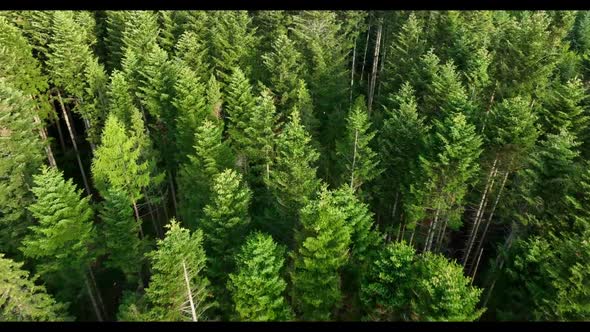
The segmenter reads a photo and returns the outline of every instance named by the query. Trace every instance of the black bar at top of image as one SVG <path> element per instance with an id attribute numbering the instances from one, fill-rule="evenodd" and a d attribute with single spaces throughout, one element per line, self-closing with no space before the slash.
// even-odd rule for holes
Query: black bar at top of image
<path id="1" fill-rule="evenodd" d="M 289 1 L 269 0 L 169 0 L 127 0 L 123 1 L 105 0 L 84 1 L 60 0 L 45 1 L 41 0 L 8 0 L 0 2 L 0 9 L 9 10 L 34 9 L 41 10 L 124 10 L 140 9 L 153 10 L 179 10 L 183 9 L 208 10 L 234 10 L 238 9 L 253 10 L 353 10 L 453 10 L 565 10 L 572 9 L 581 10 L 590 9 L 590 1 L 580 0 L 364 0 L 360 1 L 342 0 L 293 0 Z"/>

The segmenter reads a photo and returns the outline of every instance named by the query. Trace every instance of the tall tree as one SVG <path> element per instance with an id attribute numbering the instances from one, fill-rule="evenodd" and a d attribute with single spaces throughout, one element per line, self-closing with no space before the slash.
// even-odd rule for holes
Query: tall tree
<path id="1" fill-rule="evenodd" d="M 345 215 L 336 205 L 331 193 L 324 188 L 317 199 L 309 202 L 301 211 L 301 228 L 297 231 L 295 236 L 297 247 L 291 254 L 294 261 L 291 274 L 292 290 L 291 299 L 297 316 L 304 320 L 330 320 L 335 310 L 341 305 L 342 295 L 340 287 L 340 270 L 347 261 L 350 242 L 350 226 L 345 224 Z"/>
<path id="2" fill-rule="evenodd" d="M 229 275 L 228 288 L 231 292 L 237 319 L 248 321 L 284 321 L 292 318 L 292 313 L 286 302 L 284 294 L 287 284 L 281 277 L 284 261 L 285 248 L 276 244 L 271 236 L 261 233 L 254 233 L 247 237 L 243 246 L 235 257 L 236 265 L 236 272 Z"/>
<path id="3" fill-rule="evenodd" d="M 46 291 L 45 287 L 36 285 L 35 282 L 36 277 L 29 277 L 29 271 L 22 269 L 23 263 L 19 263 L 4 257 L 4 254 L 0 254 L 0 299 L 0 319 L 3 321 L 62 321 L 67 319 L 65 312 L 65 306 L 61 303 L 55 301 Z"/>
<path id="4" fill-rule="evenodd" d="M 158 241 L 158 248 L 147 255 L 154 271 L 150 281 L 149 286 L 146 290 L 146 297 L 151 305 L 150 314 L 154 320 L 163 321 L 193 321 L 206 320 L 208 316 L 208 310 L 216 303 L 211 299 L 210 284 L 205 274 L 207 257 L 203 248 L 203 234 L 200 229 L 192 233 L 183 227 L 173 218 L 168 226 L 165 238 Z"/>
<path id="5" fill-rule="evenodd" d="M 67 181 L 63 180 L 63 175 L 58 169 L 42 166 L 40 174 L 34 176 L 35 185 L 31 190 L 35 195 L 37 201 L 28 207 L 39 223 L 29 227 L 30 232 L 23 241 L 21 249 L 24 255 L 36 261 L 36 268 L 38 272 L 47 283 L 60 291 L 60 298 L 65 298 L 70 301 L 74 300 L 76 291 L 83 287 L 81 284 L 85 282 L 86 290 L 92 302 L 97 319 L 101 321 L 103 316 L 89 281 L 88 275 L 92 274 L 91 265 L 96 258 L 96 253 L 93 249 L 96 241 L 96 233 L 92 224 L 93 212 L 89 202 L 90 197 L 82 197 L 81 190 L 77 190 L 71 179 Z"/>

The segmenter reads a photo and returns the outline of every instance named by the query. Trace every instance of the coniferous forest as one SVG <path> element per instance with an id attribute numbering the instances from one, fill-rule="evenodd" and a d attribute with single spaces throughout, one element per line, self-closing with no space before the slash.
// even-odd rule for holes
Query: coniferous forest
<path id="1" fill-rule="evenodd" d="M 590 311 L 590 57 L 590 11 L 188 11 L 2 11 L 0 19 L 0 321 L 383 321 L 590 320 Z"/>

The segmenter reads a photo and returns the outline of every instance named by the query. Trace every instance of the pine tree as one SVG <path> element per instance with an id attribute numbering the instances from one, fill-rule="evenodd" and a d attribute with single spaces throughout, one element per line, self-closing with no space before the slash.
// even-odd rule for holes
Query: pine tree
<path id="1" fill-rule="evenodd" d="M 261 233 L 252 233 L 245 241 L 239 252 L 235 257 L 236 265 L 236 272 L 229 275 L 228 288 L 231 292 L 237 319 L 244 321 L 284 321 L 292 318 L 292 313 L 286 302 L 283 294 L 287 285 L 281 276 L 284 260 L 285 248 L 278 245 L 274 242 L 271 236 Z"/>
<path id="2" fill-rule="evenodd" d="M 252 27 L 252 20 L 246 11 L 241 10 L 239 11 L 232 11 L 216 12 L 210 13 L 211 26 L 209 31 L 210 49 L 210 54 L 213 59 L 215 74 L 219 76 L 222 83 L 222 87 L 226 87 L 230 83 L 230 78 L 235 68 L 241 68 L 246 76 L 250 76 L 255 60 L 258 39 L 255 35 L 255 28 Z"/>
<path id="3" fill-rule="evenodd" d="M 30 278 L 28 271 L 22 269 L 23 263 L 19 263 L 4 257 L 4 254 L 0 254 L 0 293 L 0 320 L 5 321 L 63 321 L 67 319 L 65 315 L 65 307 L 62 303 L 57 302 L 46 292 L 45 287 L 35 285 L 35 277 Z"/>
<path id="4" fill-rule="evenodd" d="M 281 239 L 288 239 L 300 209 L 308 203 L 318 189 L 320 182 L 317 178 L 315 164 L 320 156 L 310 145 L 311 139 L 301 124 L 299 113 L 295 111 L 291 114 L 290 122 L 286 124 L 276 141 L 276 156 L 274 168 L 270 170 L 268 185 L 275 198 L 280 214 L 277 219 L 283 222 L 275 227 L 276 231 L 272 235 Z"/>
<path id="5" fill-rule="evenodd" d="M 367 319 L 374 320 L 434 321 L 473 321 L 479 318 L 485 310 L 476 308 L 482 290 L 470 285 L 470 279 L 464 276 L 461 266 L 453 262 L 448 261 L 444 256 L 428 252 L 422 255 L 417 255 L 414 249 L 404 242 L 390 243 L 380 253 L 380 257 L 373 262 L 361 289 L 361 297 L 367 312 Z"/>
<path id="6" fill-rule="evenodd" d="M 547 133 L 558 134 L 561 129 L 566 129 L 572 134 L 581 142 L 586 141 L 588 124 L 588 116 L 585 115 L 584 102 L 587 96 L 585 87 L 580 79 L 575 79 L 564 83 L 557 83 L 555 87 L 548 92 L 543 103 L 543 110 L 542 123 L 544 128 Z"/>
<path id="7" fill-rule="evenodd" d="M 140 225 L 134 221 L 134 213 L 131 207 L 131 202 L 123 191 L 115 189 L 109 189 L 105 195 L 105 200 L 100 211 L 100 218 L 102 221 L 100 229 L 102 240 L 105 246 L 105 252 L 109 254 L 104 266 L 123 271 L 130 285 L 140 280 L 140 275 L 142 263 L 141 246 L 138 236 Z"/>
<path id="8" fill-rule="evenodd" d="M 124 192 L 133 205 L 137 222 L 140 222 L 139 213 L 137 207 L 137 203 L 143 196 L 142 190 L 150 184 L 150 170 L 148 161 L 141 159 L 142 154 L 141 143 L 136 135 L 130 135 L 123 125 L 114 114 L 110 114 L 106 122 L 102 135 L 101 144 L 96 150 L 92 163 L 92 173 L 95 185 L 100 192 L 105 195 L 109 189 L 119 189 Z"/>
<path id="9" fill-rule="evenodd" d="M 209 62 L 208 53 L 208 48 L 206 43 L 204 40 L 200 39 L 198 34 L 190 30 L 185 32 L 179 37 L 175 47 L 175 56 L 183 61 L 189 68 L 193 70 L 202 82 L 208 79 L 212 74 Z"/>
<path id="10" fill-rule="evenodd" d="M 344 166 L 341 183 L 345 183 L 349 184 L 350 188 L 356 191 L 364 184 L 374 179 L 379 175 L 381 171 L 378 167 L 379 160 L 377 159 L 377 155 L 370 146 L 372 140 L 376 133 L 370 129 L 371 124 L 366 109 L 365 99 L 362 96 L 357 98 L 353 107 L 346 120 L 347 124 L 345 134 L 341 141 L 337 142 L 337 153 L 341 159 L 340 164 Z"/>
<path id="11" fill-rule="evenodd" d="M 385 117 L 383 125 L 378 138 L 380 149 L 380 158 L 384 170 L 379 179 L 380 206 L 382 207 L 380 211 L 381 216 L 392 223 L 385 222 L 385 228 L 391 237 L 391 228 L 399 221 L 403 221 L 401 212 L 405 210 L 404 206 L 409 203 L 410 188 L 418 179 L 419 156 L 426 152 L 426 140 L 429 129 L 423 116 L 419 115 L 414 90 L 407 81 L 395 95 L 390 95 L 388 104 L 393 106 L 384 108 Z M 400 231 L 398 237 L 403 237 L 401 230 L 405 226 L 401 224 L 397 227 Z"/>
<path id="12" fill-rule="evenodd" d="M 22 242 L 21 250 L 25 256 L 36 261 L 36 269 L 43 279 L 54 288 L 59 290 L 58 298 L 65 298 L 71 301 L 75 299 L 75 292 L 83 287 L 81 283 L 85 282 L 86 289 L 92 301 L 98 320 L 102 320 L 101 313 L 89 284 L 87 273 L 92 273 L 90 266 L 96 258 L 96 252 L 92 249 L 96 241 L 96 233 L 92 224 L 93 212 L 89 202 L 90 197 L 82 198 L 81 190 L 77 190 L 71 179 L 66 182 L 63 178 L 63 174 L 56 169 L 43 166 L 40 174 L 34 176 L 35 186 L 31 189 L 37 200 L 28 208 L 39 223 L 29 227 L 30 232 Z"/>
<path id="13" fill-rule="evenodd" d="M 194 143 L 193 153 L 188 156 L 189 161 L 185 164 L 181 166 L 177 179 L 179 190 L 179 211 L 187 225 L 192 229 L 197 225 L 197 221 L 203 216 L 203 208 L 210 201 L 213 179 L 224 170 L 233 166 L 233 156 L 231 150 L 222 139 L 222 135 L 223 129 L 220 124 L 215 124 L 206 119 L 198 129 L 193 139 Z"/>
<path id="14" fill-rule="evenodd" d="M 93 57 L 88 63 L 85 72 L 85 77 L 87 84 L 83 98 L 83 102 L 80 106 L 80 112 L 85 115 L 88 122 L 87 127 L 87 140 L 93 145 L 98 145 L 100 142 L 100 135 L 109 110 L 109 104 L 107 96 L 108 83 L 108 79 L 103 65 L 99 63 L 97 58 Z"/>
<path id="15" fill-rule="evenodd" d="M 425 252 L 433 248 L 434 239 L 437 238 L 435 246 L 440 247 L 441 242 L 444 238 L 446 227 L 457 229 L 461 224 L 462 204 L 469 185 L 473 183 L 479 168 L 477 161 L 481 152 L 482 139 L 475 133 L 475 127 L 467 121 L 465 115 L 458 113 L 448 115 L 443 121 L 435 120 L 435 131 L 433 139 L 429 145 L 429 157 L 419 156 L 421 175 L 424 180 L 420 184 L 410 187 L 411 195 L 411 203 L 406 206 L 409 225 L 428 216 L 433 218 L 429 224 L 427 236 L 424 244 Z"/>
<path id="16" fill-rule="evenodd" d="M 115 69 L 121 70 L 121 59 L 123 58 L 124 50 L 123 36 L 125 29 L 125 24 L 128 20 L 130 12 L 128 11 L 106 11 L 106 29 L 105 44 L 107 52 L 107 59 L 106 63 L 109 73 L 112 73 Z"/>
<path id="17" fill-rule="evenodd" d="M 171 53 L 176 43 L 174 32 L 175 28 L 172 16 L 173 11 L 165 10 L 161 10 L 157 12 L 158 17 L 157 17 L 160 29 L 159 30 L 158 43 L 166 52 Z"/>
<path id="18" fill-rule="evenodd" d="M 34 201 L 30 191 L 33 176 L 42 162 L 42 146 L 38 134 L 33 131 L 36 126 L 33 121 L 33 103 L 18 90 L 12 87 L 5 79 L 0 78 L 0 107 L 2 111 L 0 115 L 0 229 L 0 250 L 9 254 L 18 253 L 17 249 L 29 226 L 32 222 L 31 217 L 26 209 Z"/>
<path id="19" fill-rule="evenodd" d="M 152 305 L 150 315 L 154 321 L 193 321 L 206 320 L 208 311 L 215 303 L 211 299 L 210 284 L 205 274 L 207 257 L 203 248 L 203 234 L 200 229 L 192 233 L 186 229 L 182 228 L 176 220 L 171 219 L 165 238 L 158 241 L 158 248 L 147 255 L 151 262 L 153 272 L 146 294 L 148 301 Z"/>
<path id="20" fill-rule="evenodd" d="M 212 196 L 209 204 L 205 205 L 204 212 L 205 216 L 197 226 L 203 230 L 205 249 L 209 252 L 210 262 L 209 274 L 216 283 L 217 287 L 223 287 L 227 279 L 227 274 L 235 269 L 231 258 L 237 251 L 242 242 L 238 240 L 247 232 L 250 221 L 248 211 L 251 199 L 251 191 L 245 184 L 241 175 L 230 169 L 227 169 L 213 177 Z"/>
<path id="21" fill-rule="evenodd" d="M 299 317 L 304 320 L 330 320 L 334 311 L 341 305 L 342 293 L 340 289 L 340 278 L 339 271 L 347 261 L 350 242 L 350 226 L 345 223 L 346 216 L 336 205 L 331 194 L 324 188 L 316 201 L 312 201 L 301 210 L 301 228 L 295 235 L 297 246 L 295 251 L 291 254 L 294 261 L 293 269 L 291 273 L 292 291 L 292 304 Z"/>

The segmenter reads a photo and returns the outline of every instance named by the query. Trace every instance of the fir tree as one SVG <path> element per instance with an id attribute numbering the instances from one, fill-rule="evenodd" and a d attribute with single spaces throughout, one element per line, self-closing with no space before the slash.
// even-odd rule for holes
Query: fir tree
<path id="1" fill-rule="evenodd" d="M 205 269 L 207 258 L 202 245 L 203 241 L 203 233 L 199 229 L 193 233 L 186 229 L 182 228 L 176 220 L 172 219 L 168 227 L 165 238 L 158 241 L 158 249 L 148 254 L 154 272 L 150 281 L 149 286 L 146 290 L 146 296 L 152 306 L 150 310 L 150 316 L 159 321 L 198 321 L 207 319 L 207 310 L 216 303 L 211 300 L 211 295 L 209 290 L 210 284 L 205 275 Z"/>
<path id="2" fill-rule="evenodd" d="M 55 301 L 46 291 L 44 287 L 35 285 L 35 277 L 30 278 L 28 271 L 22 269 L 23 263 L 19 263 L 4 257 L 4 254 L 0 254 L 0 293 L 0 320 L 5 321 L 62 321 L 66 319 L 64 305 Z"/>
<path id="3" fill-rule="evenodd" d="M 295 235 L 297 245 L 296 249 L 292 254 L 294 265 L 291 273 L 292 291 L 292 303 L 297 314 L 302 320 L 330 320 L 334 311 L 341 305 L 342 296 L 339 271 L 347 261 L 350 242 L 350 226 L 345 224 L 346 216 L 336 205 L 331 194 L 325 188 L 317 200 L 312 201 L 301 210 L 301 228 Z"/>
<path id="4" fill-rule="evenodd" d="M 229 275 L 228 288 L 231 292 L 237 319 L 248 321 L 282 321 L 291 319 L 292 313 L 285 300 L 284 294 L 286 283 L 281 276 L 284 260 L 285 248 L 276 244 L 270 236 L 262 233 L 254 233 L 247 238 L 239 253 L 235 256 L 236 266 L 236 272 Z"/>

